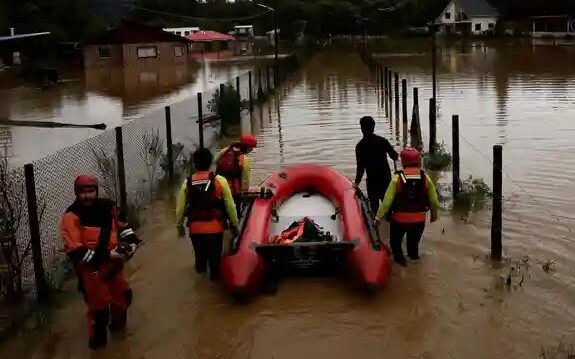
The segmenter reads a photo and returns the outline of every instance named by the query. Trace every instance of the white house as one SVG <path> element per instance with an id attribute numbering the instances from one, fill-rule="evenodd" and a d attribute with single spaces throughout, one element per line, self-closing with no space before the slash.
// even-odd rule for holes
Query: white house
<path id="1" fill-rule="evenodd" d="M 451 32 L 481 34 L 490 31 L 494 31 L 499 17 L 499 12 L 485 0 L 451 0 L 439 17 L 435 19 L 435 24 L 441 32 Z"/>
<path id="2" fill-rule="evenodd" d="M 165 28 L 162 30 L 168 32 L 185 37 L 194 34 L 200 31 L 200 27 L 179 27 L 175 28 Z"/>

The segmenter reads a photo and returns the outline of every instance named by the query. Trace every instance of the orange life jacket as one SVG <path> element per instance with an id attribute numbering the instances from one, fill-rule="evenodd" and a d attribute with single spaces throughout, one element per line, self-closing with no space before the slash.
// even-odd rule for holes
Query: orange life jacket
<path id="1" fill-rule="evenodd" d="M 244 154 L 241 152 L 238 143 L 227 148 L 220 157 L 217 164 L 216 173 L 226 178 L 230 186 L 232 195 L 236 196 L 241 193 L 242 177 L 244 158 Z"/>
<path id="2" fill-rule="evenodd" d="M 292 228 L 285 230 L 279 235 L 271 236 L 269 242 L 272 244 L 290 244 L 296 241 L 303 235 L 305 228 L 306 223 L 310 220 L 306 217 L 305 217 L 299 221 L 298 220 L 298 225 Z"/>
<path id="3" fill-rule="evenodd" d="M 224 209 L 224 204 L 221 185 L 216 179 L 216 175 L 212 172 L 199 172 L 187 179 L 187 192 L 186 215 L 191 233 L 217 233 L 223 231 Z"/>
<path id="4" fill-rule="evenodd" d="M 428 190 L 427 177 L 424 171 L 419 168 L 414 168 L 408 167 L 403 170 L 398 172 L 399 180 L 397 181 L 396 194 L 392 207 L 392 220 L 401 223 L 418 223 L 425 222 L 425 216 L 430 206 L 428 194 Z"/>

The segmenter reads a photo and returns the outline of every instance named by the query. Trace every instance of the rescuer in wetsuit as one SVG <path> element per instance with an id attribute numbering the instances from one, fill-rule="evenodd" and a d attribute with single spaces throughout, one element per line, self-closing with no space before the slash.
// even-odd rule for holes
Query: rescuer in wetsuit
<path id="1" fill-rule="evenodd" d="M 403 237 L 407 235 L 407 254 L 410 259 L 415 261 L 419 260 L 419 253 L 418 246 L 424 230 L 427 210 L 431 212 L 431 222 L 438 220 L 439 204 L 437 193 L 433 182 L 427 174 L 422 170 L 420 164 L 421 160 L 420 154 L 415 148 L 407 147 L 401 153 L 401 159 L 404 170 L 396 172 L 386 192 L 385 197 L 379 208 L 375 220 L 376 227 L 383 218 L 390 219 L 390 244 L 395 262 L 403 266 L 407 264 L 402 247 Z"/>
<path id="2" fill-rule="evenodd" d="M 108 328 L 112 331 L 118 331 L 125 328 L 127 319 L 127 310 L 132 300 L 132 292 L 123 275 L 124 262 L 131 258 L 141 241 L 127 223 L 120 220 L 119 212 L 114 202 L 108 199 L 98 198 L 98 180 L 93 175 L 79 175 L 74 182 L 76 199 L 63 215 L 61 223 L 61 233 L 67 255 L 72 262 L 79 279 L 79 286 L 84 295 L 85 301 L 88 307 L 89 343 L 90 348 L 97 349 L 106 346 Z"/>
<path id="3" fill-rule="evenodd" d="M 378 135 L 374 134 L 375 122 L 373 118 L 369 116 L 364 116 L 360 121 L 361 130 L 363 134 L 363 138 L 358 143 L 355 148 L 357 167 L 355 182 L 358 187 L 361 182 L 364 172 L 367 172 L 366 185 L 367 183 L 367 193 L 371 209 L 375 215 L 379 206 L 379 201 L 383 199 L 387 188 L 391 180 L 391 174 L 387 158 L 388 155 L 393 161 L 397 161 L 398 155 L 388 140 Z"/>
<path id="4" fill-rule="evenodd" d="M 197 172 L 186 180 L 181 187 L 176 210 L 178 228 L 182 235 L 184 218 L 186 218 L 190 237 L 194 248 L 195 256 L 195 269 L 198 274 L 205 273 L 209 267 L 210 280 L 214 281 L 219 279 L 220 264 L 223 247 L 223 234 L 226 220 L 230 220 L 230 227 L 234 235 L 238 236 L 238 221 L 237 214 L 231 191 L 226 178 L 209 171 L 212 161 L 212 153 L 207 149 L 200 149 L 192 155 Z"/>

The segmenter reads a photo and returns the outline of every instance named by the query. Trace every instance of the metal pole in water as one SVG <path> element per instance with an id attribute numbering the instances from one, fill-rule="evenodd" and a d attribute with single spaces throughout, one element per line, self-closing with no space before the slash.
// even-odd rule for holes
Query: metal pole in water
<path id="1" fill-rule="evenodd" d="M 202 150 L 204 148 L 204 144 L 203 123 L 203 117 L 202 98 L 202 94 L 200 91 L 198 94 L 197 92 L 198 112 L 198 120 L 199 140 L 199 146 Z M 223 124 L 222 122 L 222 126 L 223 128 Z"/>

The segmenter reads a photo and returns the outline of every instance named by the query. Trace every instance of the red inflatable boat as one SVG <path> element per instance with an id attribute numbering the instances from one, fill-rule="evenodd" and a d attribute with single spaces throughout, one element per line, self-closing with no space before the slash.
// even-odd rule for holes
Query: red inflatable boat
<path id="1" fill-rule="evenodd" d="M 268 197 L 255 199 L 244 208 L 239 236 L 233 241 L 230 252 L 225 255 L 222 261 L 222 281 L 227 291 L 238 296 L 252 295 L 260 289 L 272 265 L 287 258 L 291 261 L 295 260 L 300 267 L 308 265 L 319 256 L 328 261 L 337 262 L 335 258 L 342 257 L 341 263 L 345 271 L 350 274 L 353 281 L 363 287 L 373 289 L 382 285 L 387 281 L 391 266 L 388 248 L 379 240 L 376 229 L 372 225 L 372 216 L 366 198 L 360 190 L 355 188 L 350 180 L 330 167 L 306 164 L 284 169 L 280 172 L 271 176 L 261 184 L 262 188 L 272 190 Z M 270 237 L 280 234 L 290 224 L 303 218 L 307 217 L 327 231 L 331 239 L 327 241 L 309 243 L 271 244 Z M 306 258 L 311 253 L 313 258 Z"/>

